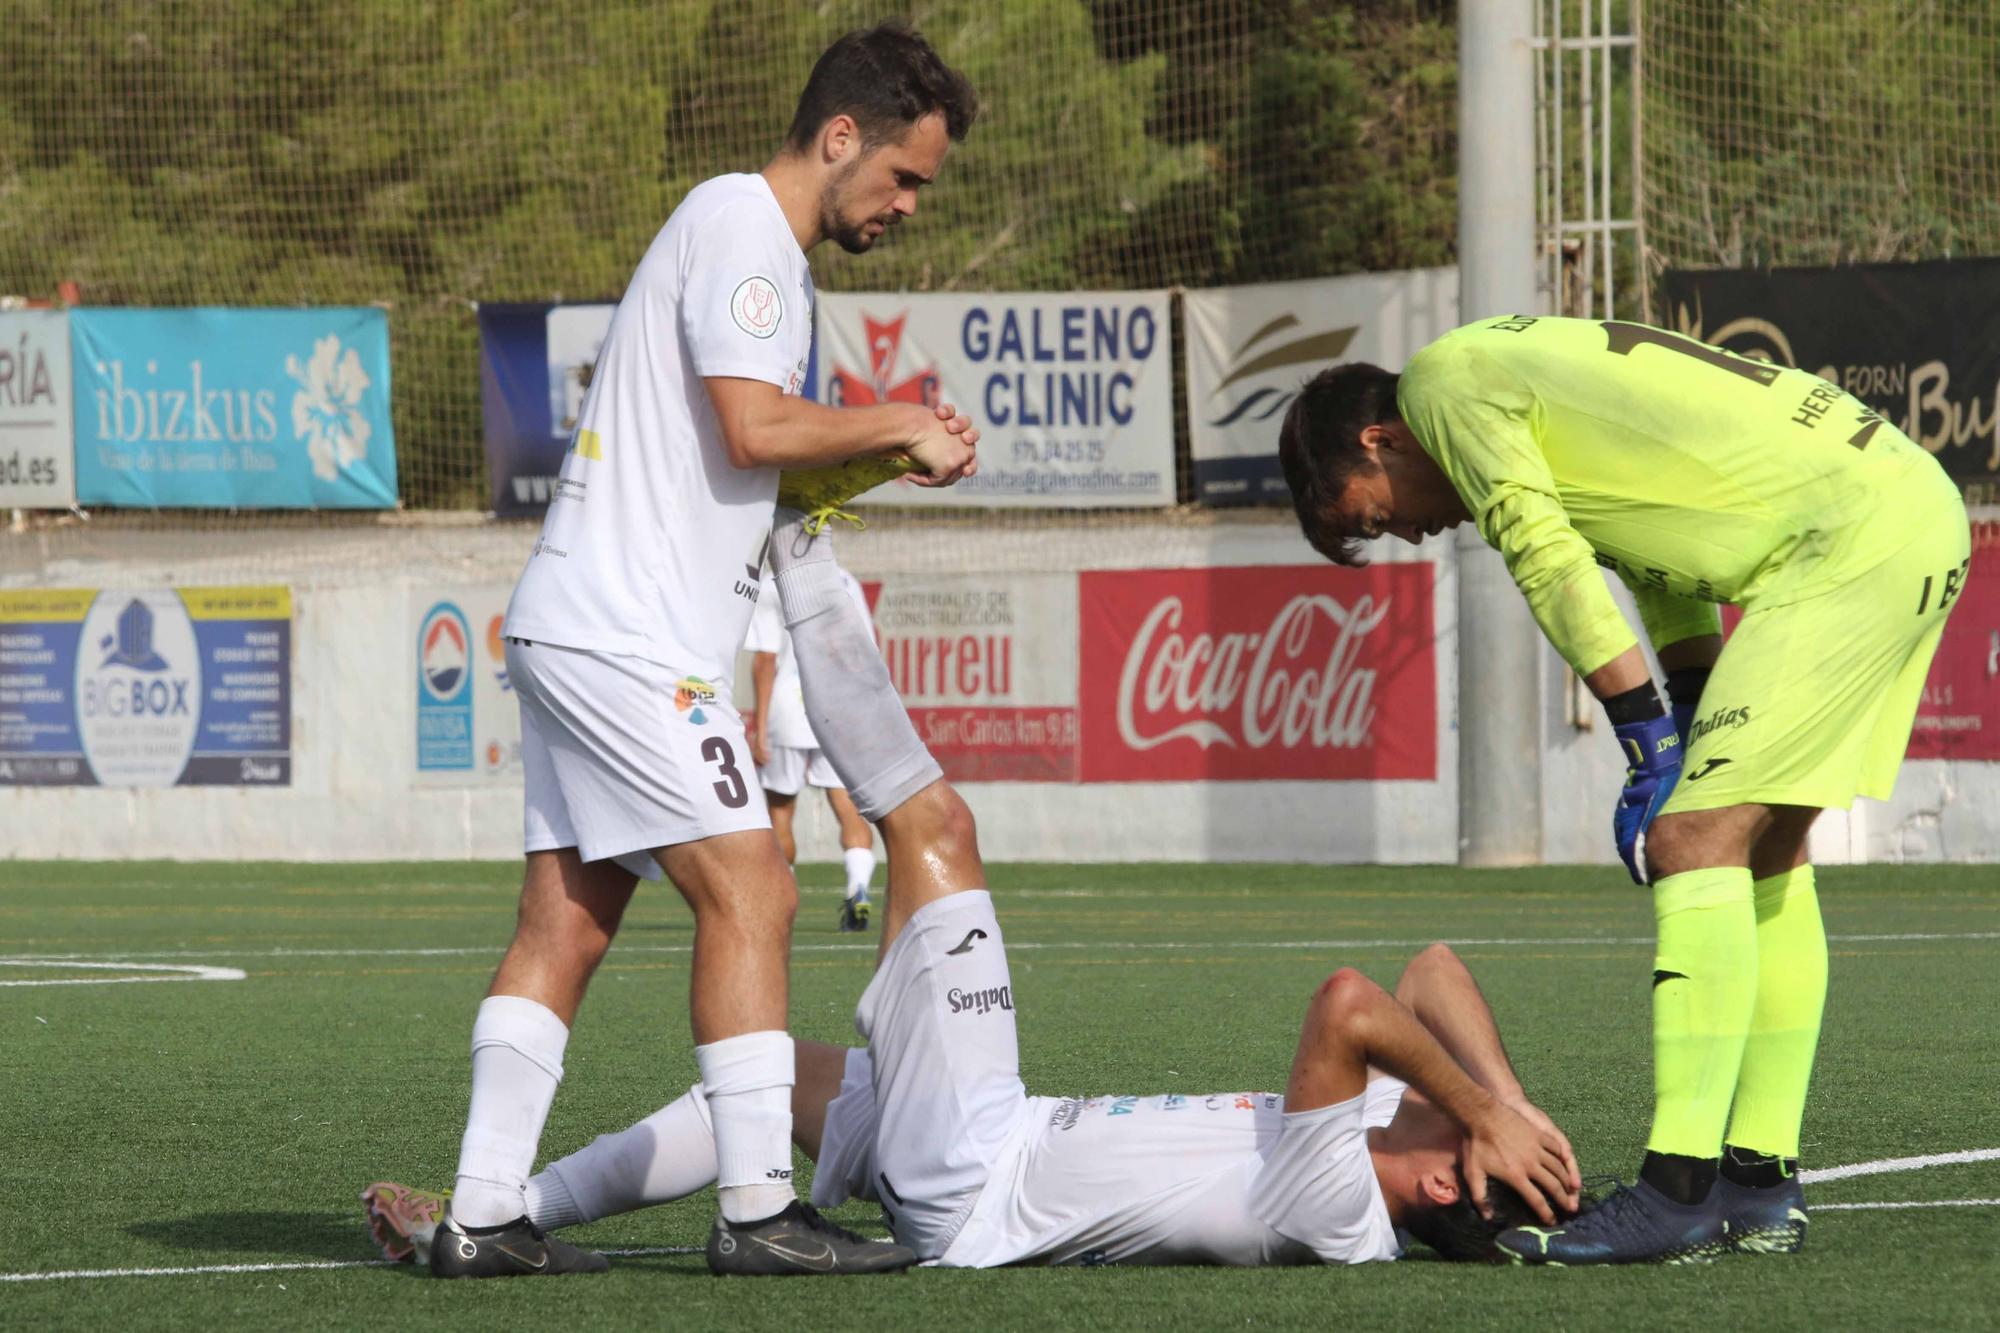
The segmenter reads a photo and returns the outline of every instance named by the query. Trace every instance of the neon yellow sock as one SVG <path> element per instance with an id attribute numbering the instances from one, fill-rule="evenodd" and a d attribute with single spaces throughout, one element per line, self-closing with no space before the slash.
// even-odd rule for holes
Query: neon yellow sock
<path id="1" fill-rule="evenodd" d="M 1730 1145 L 1784 1158 L 1799 1156 L 1800 1128 L 1820 1031 L 1827 987 L 1828 953 L 1812 866 L 1808 865 L 1754 882 L 1758 970 L 1757 993 L 1727 1137 Z"/>
<path id="2" fill-rule="evenodd" d="M 1658 936 L 1653 989 L 1655 1109 L 1648 1150 L 1698 1158 L 1718 1159 L 1756 997 L 1758 940 L 1750 871 L 1741 867 L 1701 869 L 1667 877 L 1654 886 Z"/>

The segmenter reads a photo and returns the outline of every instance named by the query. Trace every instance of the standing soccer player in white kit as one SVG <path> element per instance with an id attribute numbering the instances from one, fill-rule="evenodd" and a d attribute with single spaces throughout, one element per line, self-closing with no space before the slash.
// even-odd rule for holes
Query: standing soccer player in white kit
<path id="1" fill-rule="evenodd" d="M 836 410 L 801 399 L 813 325 L 807 253 L 827 238 L 858 255 L 908 215 L 976 114 L 971 87 L 908 25 L 888 23 L 841 38 L 815 64 L 782 149 L 760 173 L 717 176 L 688 193 L 642 259 L 613 319 L 551 506 L 504 623 L 507 664 L 522 710 L 526 870 L 516 934 L 473 1024 L 471 1099 L 450 1214 L 432 1252 L 431 1272 L 450 1277 L 601 1271 L 605 1261 L 548 1237 L 529 1220 L 524 1187 L 557 1085 L 570 1025 L 640 875 L 670 878 L 696 915 L 690 1019 L 714 1125 L 721 1215 L 710 1261 L 717 1272 L 786 1272 L 786 1255 L 806 1255 L 791 1271 L 887 1271 L 914 1261 L 907 1249 L 865 1241 L 825 1222 L 796 1199 L 791 1182 L 792 1039 L 786 1033 L 788 952 L 797 886 L 774 837 L 727 683 L 753 607 L 781 472 L 893 455 L 914 462 L 919 483 L 944 486 L 974 471 L 977 431 L 949 408 L 890 404 Z"/>
<path id="2" fill-rule="evenodd" d="M 797 847 L 794 831 L 797 797 L 807 785 L 824 791 L 838 822 L 847 884 L 837 924 L 843 933 L 866 930 L 872 912 L 868 891 L 876 860 L 873 848 L 873 829 L 857 810 L 807 721 L 795 651 L 782 623 L 774 580 L 765 576 L 745 646 L 752 652 L 756 708 L 748 739 L 776 834 L 788 862 L 796 863 Z M 869 612 L 865 592 L 851 574 L 841 570 L 842 588 L 865 617 Z"/>

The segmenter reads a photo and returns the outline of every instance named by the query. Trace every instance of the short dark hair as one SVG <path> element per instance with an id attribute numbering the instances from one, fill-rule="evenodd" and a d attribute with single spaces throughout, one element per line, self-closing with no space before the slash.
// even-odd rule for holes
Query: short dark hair
<path id="1" fill-rule="evenodd" d="M 1361 539 L 1332 522 L 1330 514 L 1352 475 L 1367 462 L 1358 437 L 1366 427 L 1400 420 L 1397 404 L 1398 375 L 1371 364 L 1356 362 L 1325 369 L 1302 386 L 1288 410 L 1280 431 L 1279 457 L 1304 535 L 1316 550 L 1342 566 L 1363 564 Z"/>
<path id="2" fill-rule="evenodd" d="M 865 146 L 899 140 L 924 116 L 941 112 L 951 141 L 963 141 L 978 111 L 976 94 L 963 74 L 947 66 L 931 45 L 906 21 L 894 19 L 841 36 L 818 58 L 800 98 L 785 141 L 792 150 L 805 151 L 828 120 L 842 113 L 854 118 Z"/>
<path id="3" fill-rule="evenodd" d="M 1458 1173 L 1459 1197 L 1452 1203 L 1421 1208 L 1404 1218 L 1404 1229 L 1447 1261 L 1498 1263 L 1508 1258 L 1497 1244 L 1498 1235 L 1511 1227 L 1536 1224 L 1540 1220 L 1514 1188 L 1498 1180 L 1489 1180 L 1485 1198 L 1493 1216 L 1483 1216 L 1472 1200 L 1462 1169 Z"/>

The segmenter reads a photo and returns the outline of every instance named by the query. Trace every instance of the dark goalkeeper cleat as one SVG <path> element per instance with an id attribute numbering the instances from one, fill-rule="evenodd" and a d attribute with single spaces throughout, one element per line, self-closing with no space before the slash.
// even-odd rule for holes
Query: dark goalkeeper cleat
<path id="1" fill-rule="evenodd" d="M 868 929 L 871 913 L 871 906 L 866 896 L 844 899 L 840 910 L 838 930 L 843 933 L 863 932 Z"/>
<path id="2" fill-rule="evenodd" d="M 1753 1187 L 1738 1184 L 1725 1178 L 1718 1179 L 1719 1206 L 1728 1226 L 1728 1237 L 1732 1250 L 1737 1253 L 1788 1254 L 1799 1252 L 1804 1246 L 1808 1221 L 1803 1189 L 1795 1176 L 1773 1186 Z"/>
<path id="3" fill-rule="evenodd" d="M 717 1275 L 769 1276 L 811 1274 L 897 1273 L 918 1262 L 913 1251 L 890 1242 L 872 1241 L 826 1220 L 810 1205 L 795 1199 L 784 1211 L 758 1222 L 738 1224 L 718 1218 L 708 1238 L 706 1253 L 711 1272 Z"/>
<path id="4" fill-rule="evenodd" d="M 1496 1244 L 1515 1263 L 1563 1266 L 1645 1263 L 1705 1263 L 1730 1252 L 1728 1228 L 1716 1189 L 1699 1205 L 1680 1205 L 1641 1180 L 1632 1186 L 1620 1185 L 1598 1205 L 1555 1227 L 1520 1226 L 1502 1233 Z"/>
<path id="5" fill-rule="evenodd" d="M 476 1278 L 608 1272 L 609 1262 L 603 1255 L 580 1249 L 545 1233 L 524 1216 L 500 1229 L 468 1232 L 449 1219 L 437 1227 L 430 1246 L 430 1272 L 437 1278 Z"/>

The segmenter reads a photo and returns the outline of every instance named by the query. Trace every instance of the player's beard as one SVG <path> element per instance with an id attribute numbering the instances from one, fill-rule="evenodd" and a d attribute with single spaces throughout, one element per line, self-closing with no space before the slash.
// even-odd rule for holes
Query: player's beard
<path id="1" fill-rule="evenodd" d="M 856 159 L 827 182 L 820 201 L 821 229 L 824 235 L 849 254 L 862 254 L 870 250 L 876 241 L 895 221 L 894 216 L 872 216 L 854 220 L 849 219 L 843 206 L 844 188 L 861 164 Z M 884 232 L 871 234 L 868 229 L 871 224 L 882 225 Z"/>

